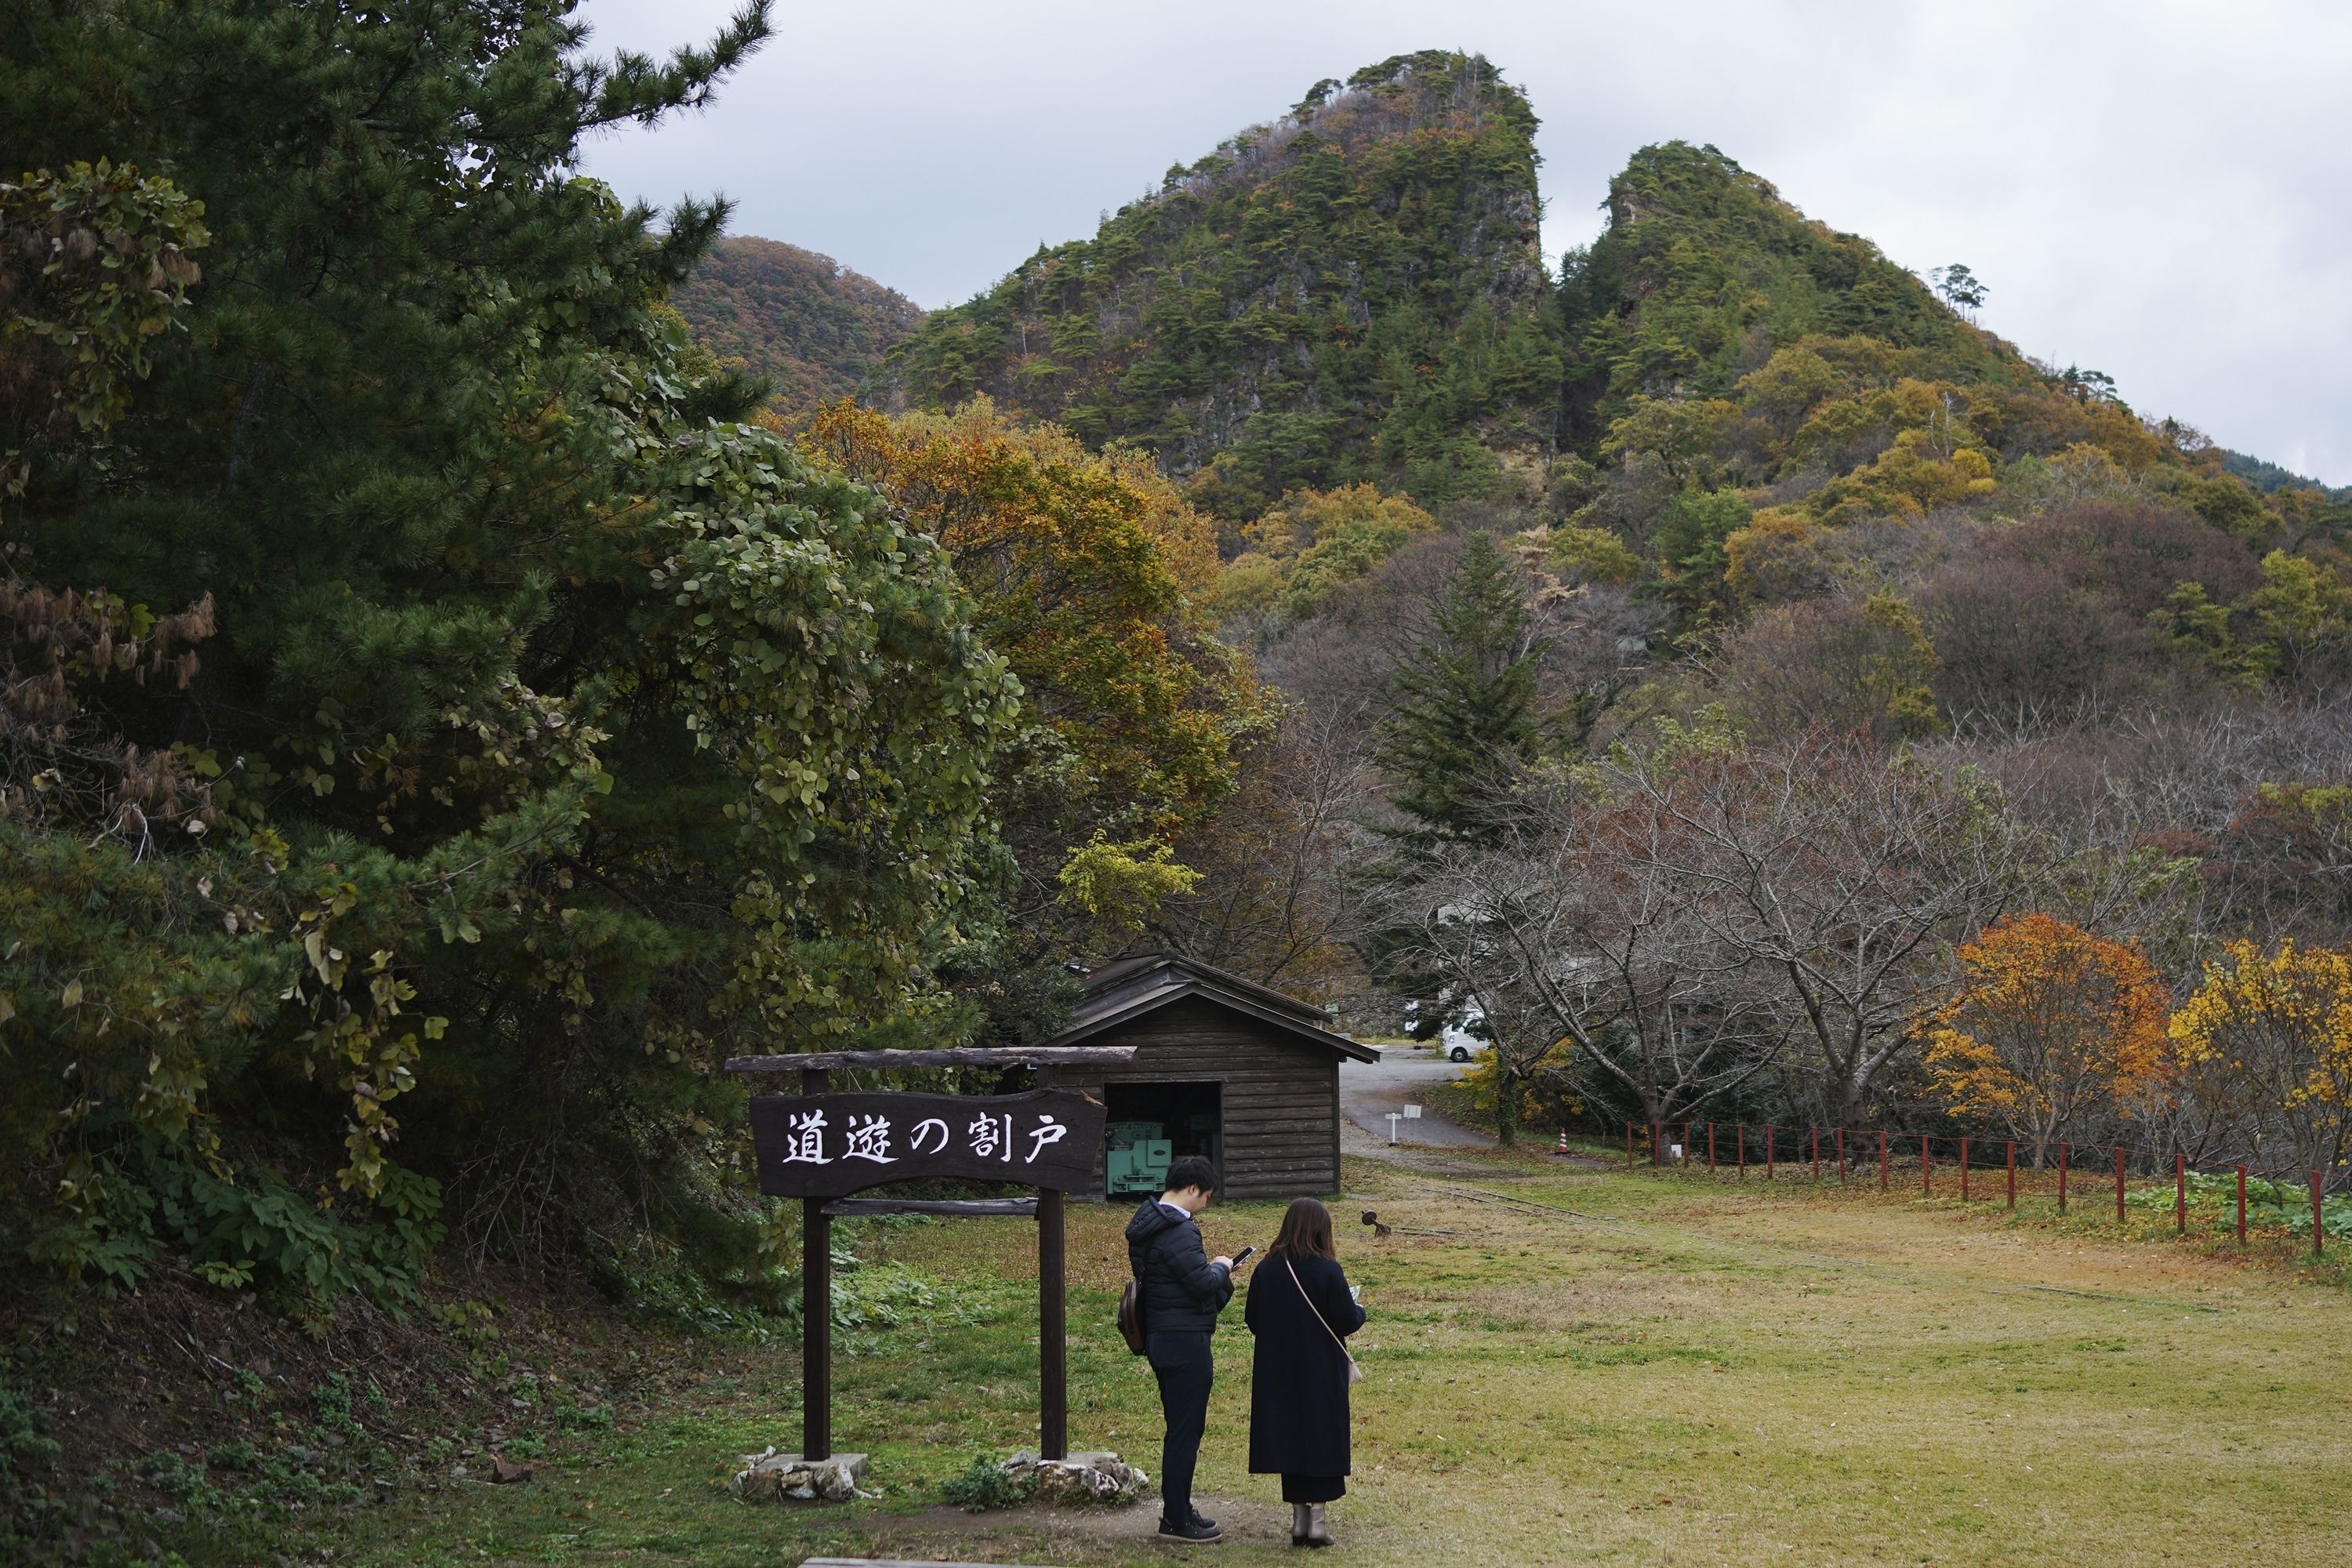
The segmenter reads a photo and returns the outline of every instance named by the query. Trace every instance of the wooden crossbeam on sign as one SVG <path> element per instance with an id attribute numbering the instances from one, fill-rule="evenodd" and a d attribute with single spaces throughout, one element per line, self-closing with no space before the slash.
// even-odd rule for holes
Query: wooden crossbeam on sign
<path id="1" fill-rule="evenodd" d="M 832 1217 L 911 1214 L 947 1216 L 1035 1216 L 1039 1199 L 1033 1197 L 972 1200 L 937 1200 L 839 1198 L 825 1204 L 824 1213 Z"/>
<path id="2" fill-rule="evenodd" d="M 866 1068 L 926 1068 L 968 1067 L 996 1068 L 1117 1065 L 1131 1062 L 1138 1048 L 1132 1046 L 1086 1046 L 1054 1047 L 988 1047 L 850 1051 L 776 1055 L 753 1055 L 728 1058 L 724 1065 L 727 1072 L 742 1075 Z"/>

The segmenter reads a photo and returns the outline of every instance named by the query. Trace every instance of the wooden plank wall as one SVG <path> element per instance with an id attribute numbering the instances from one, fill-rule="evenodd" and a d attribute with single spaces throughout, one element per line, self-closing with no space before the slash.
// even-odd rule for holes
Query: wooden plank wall
<path id="1" fill-rule="evenodd" d="M 1222 1085 L 1223 1179 L 1225 1197 L 1273 1197 L 1328 1194 L 1339 1189 L 1337 1054 L 1213 1003 L 1197 996 L 1171 1004 L 1088 1043 L 1137 1046 L 1137 1056 L 1126 1066 L 1058 1068 L 1055 1081 L 1069 1087 L 1098 1087 L 1110 1082 L 1216 1082 Z M 1097 1151 L 1096 1193 L 1100 1194 L 1105 1163 Z"/>

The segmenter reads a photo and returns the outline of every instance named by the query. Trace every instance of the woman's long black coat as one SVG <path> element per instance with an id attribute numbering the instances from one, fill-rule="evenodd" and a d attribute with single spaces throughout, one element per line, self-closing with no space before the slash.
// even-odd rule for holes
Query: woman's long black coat
<path id="1" fill-rule="evenodd" d="M 1344 1274 L 1337 1261 L 1310 1258 L 1292 1260 L 1297 1287 L 1281 1254 L 1272 1254 L 1254 1271 L 1245 1295 L 1244 1320 L 1255 1339 L 1249 1471 L 1329 1477 L 1350 1474 L 1349 1386 L 1345 1354 L 1307 1306 L 1309 1298 L 1337 1335 L 1349 1335 L 1364 1322 L 1364 1310 L 1352 1300 Z"/>

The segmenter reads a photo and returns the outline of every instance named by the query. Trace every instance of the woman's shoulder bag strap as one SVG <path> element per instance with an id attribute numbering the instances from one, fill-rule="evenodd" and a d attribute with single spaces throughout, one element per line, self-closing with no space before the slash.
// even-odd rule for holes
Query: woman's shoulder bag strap
<path id="1" fill-rule="evenodd" d="M 1349 1351 L 1345 1342 L 1339 1336 L 1306 1291 L 1295 1270 L 1288 1257 L 1285 1256 L 1284 1264 L 1302 1299 L 1309 1308 L 1310 1311 L 1333 1340 L 1346 1360 L 1349 1367 L 1349 1381 L 1351 1384 L 1362 1381 L 1364 1374 L 1360 1364 Z"/>

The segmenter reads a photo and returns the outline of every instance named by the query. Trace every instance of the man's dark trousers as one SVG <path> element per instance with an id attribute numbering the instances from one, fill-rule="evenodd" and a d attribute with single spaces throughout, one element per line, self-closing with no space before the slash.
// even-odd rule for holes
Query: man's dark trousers
<path id="1" fill-rule="evenodd" d="M 1166 1428 L 1161 1458 L 1161 1484 L 1164 1520 L 1181 1525 L 1192 1517 L 1192 1483 L 1213 1377 L 1211 1336 L 1205 1332 L 1150 1333 L 1147 1337 L 1147 1353 L 1160 1387 Z"/>

